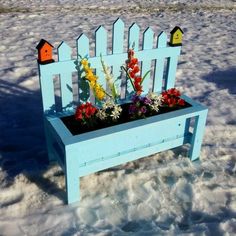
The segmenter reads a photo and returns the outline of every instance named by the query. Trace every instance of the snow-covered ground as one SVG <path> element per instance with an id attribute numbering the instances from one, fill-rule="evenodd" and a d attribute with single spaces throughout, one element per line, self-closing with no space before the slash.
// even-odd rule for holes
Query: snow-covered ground
<path id="1" fill-rule="evenodd" d="M 236 235 L 236 143 L 236 63 L 236 6 L 235 1 L 219 0 L 168 1 L 140 0 L 133 1 L 125 0 L 120 1 L 110 0 L 105 1 L 47 0 L 35 1 L 31 0 L 5 0 L 0 3 L 0 146 L 0 235 L 121 235 Z M 75 49 L 75 39 L 83 32 L 92 37 L 95 29 L 101 24 L 105 25 L 111 37 L 111 25 L 120 16 L 127 28 L 135 21 L 143 30 L 150 25 L 157 35 L 163 30 L 168 33 L 176 25 L 181 26 L 185 33 L 177 74 L 177 86 L 182 88 L 186 94 L 209 107 L 209 112 L 200 161 L 192 163 L 186 158 L 187 147 L 182 147 L 156 154 L 156 155 L 81 178 L 81 192 L 82 198 L 80 203 L 68 206 L 64 204 L 64 174 L 57 164 L 47 165 L 47 157 L 42 120 L 42 108 L 36 63 L 37 53 L 35 48 L 40 39 L 44 38 L 57 47 L 62 39 Z"/>

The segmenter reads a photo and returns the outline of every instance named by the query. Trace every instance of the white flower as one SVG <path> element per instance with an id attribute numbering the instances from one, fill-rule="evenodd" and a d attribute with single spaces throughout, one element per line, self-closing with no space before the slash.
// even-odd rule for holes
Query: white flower
<path id="1" fill-rule="evenodd" d="M 104 111 L 106 110 L 100 109 L 99 109 L 96 115 L 99 119 L 104 120 L 107 116 L 106 112 Z"/>
<path id="2" fill-rule="evenodd" d="M 116 105 L 114 105 L 113 110 L 111 113 L 111 115 L 110 115 L 114 121 L 115 120 L 118 119 L 122 110 L 122 108 L 120 106 Z"/>
<path id="3" fill-rule="evenodd" d="M 104 108 L 102 109 L 113 108 L 115 106 L 114 101 L 108 99 L 108 101 L 107 99 L 105 103 L 104 103 L 102 107 Z"/>
<path id="4" fill-rule="evenodd" d="M 157 112 L 158 111 L 160 106 L 161 106 L 163 99 L 162 95 L 157 95 L 159 94 L 151 92 L 146 96 L 153 102 L 149 105 L 151 108 L 151 109 Z"/>
<path id="5" fill-rule="evenodd" d="M 159 103 L 155 101 L 153 104 L 150 104 L 151 109 L 157 112 L 158 110 L 159 112 L 160 103 Z"/>

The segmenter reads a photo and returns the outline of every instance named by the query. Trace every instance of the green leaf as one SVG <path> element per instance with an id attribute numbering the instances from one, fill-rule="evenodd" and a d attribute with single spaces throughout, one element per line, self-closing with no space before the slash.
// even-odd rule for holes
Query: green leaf
<path id="1" fill-rule="evenodd" d="M 132 79 L 129 74 L 125 67 L 123 66 L 120 67 L 125 71 L 127 76 L 131 83 L 134 90 L 135 92 L 136 90 L 133 83 Z"/>
<path id="2" fill-rule="evenodd" d="M 152 71 L 150 70 L 146 72 L 141 81 L 141 85 L 142 84 L 147 75 Z"/>

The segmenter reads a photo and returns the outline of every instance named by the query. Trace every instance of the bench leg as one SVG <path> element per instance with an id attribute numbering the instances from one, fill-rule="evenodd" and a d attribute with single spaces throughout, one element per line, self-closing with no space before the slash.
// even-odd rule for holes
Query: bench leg
<path id="1" fill-rule="evenodd" d="M 199 158 L 200 156 L 200 152 L 203 138 L 205 127 L 206 120 L 207 116 L 207 110 L 204 110 L 199 113 L 199 114 L 195 119 L 195 121 L 193 133 L 191 144 L 191 147 L 189 152 L 189 156 L 192 161 L 193 161 Z"/>
<path id="2" fill-rule="evenodd" d="M 67 203 L 69 204 L 71 203 L 78 202 L 80 199 L 80 180 L 78 174 L 78 166 L 72 157 L 74 156 L 69 154 L 68 152 L 66 155 L 66 171 L 65 175 L 66 185 Z"/>

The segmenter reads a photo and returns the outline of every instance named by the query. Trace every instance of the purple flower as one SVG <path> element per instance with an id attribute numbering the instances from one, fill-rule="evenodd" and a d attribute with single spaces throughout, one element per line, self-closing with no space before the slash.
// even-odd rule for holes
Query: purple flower
<path id="1" fill-rule="evenodd" d="M 143 105 L 140 109 L 141 113 L 146 113 L 147 112 L 147 108 L 144 106 Z"/>
<path id="2" fill-rule="evenodd" d="M 143 96 L 142 101 L 145 105 L 147 105 L 151 104 L 151 100 L 149 98 L 145 97 L 144 98 Z"/>
<path id="3" fill-rule="evenodd" d="M 129 106 L 129 114 L 134 114 L 136 111 L 136 106 L 133 104 Z"/>
<path id="4" fill-rule="evenodd" d="M 140 96 L 134 95 L 132 98 L 132 102 L 135 103 L 139 102 L 141 100 Z"/>

